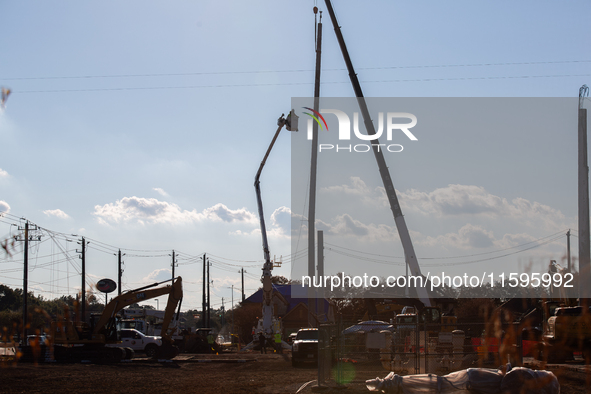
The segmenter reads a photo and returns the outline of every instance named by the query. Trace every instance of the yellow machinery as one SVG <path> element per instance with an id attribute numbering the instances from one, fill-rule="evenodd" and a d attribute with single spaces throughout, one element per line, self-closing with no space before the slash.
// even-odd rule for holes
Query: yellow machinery
<path id="1" fill-rule="evenodd" d="M 155 357 L 169 359 L 178 355 L 178 349 L 173 344 L 172 335 L 175 329 L 169 327 L 177 307 L 180 313 L 180 304 L 183 294 L 181 276 L 175 279 L 153 284 L 137 289 L 128 291 L 112 299 L 107 305 L 96 323 L 92 320 L 90 326 L 84 322 L 67 320 L 51 322 L 51 336 L 54 346 L 54 356 L 57 361 L 66 361 L 95 360 L 116 362 L 126 358 L 131 358 L 133 353 L 129 349 L 114 347 L 106 347 L 105 345 L 119 342 L 117 326 L 117 313 L 127 306 L 164 295 L 169 295 L 161 331 L 162 343 Z M 170 281 L 174 282 L 170 285 L 152 288 Z"/>

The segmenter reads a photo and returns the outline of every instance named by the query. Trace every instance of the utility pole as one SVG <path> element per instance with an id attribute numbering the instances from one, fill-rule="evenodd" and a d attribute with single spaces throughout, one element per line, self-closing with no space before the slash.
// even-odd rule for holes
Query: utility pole
<path id="1" fill-rule="evenodd" d="M 221 318 L 221 327 L 223 327 L 224 323 L 225 308 L 224 307 L 224 298 L 222 297 Z"/>
<path id="2" fill-rule="evenodd" d="M 210 328 L 210 321 L 211 323 L 210 316 L 211 312 L 210 291 L 210 269 L 209 271 L 210 263 L 208 258 L 207 263 L 207 328 Z"/>
<path id="3" fill-rule="evenodd" d="M 28 251 L 29 229 L 29 223 L 28 220 L 25 224 L 25 235 L 24 260 L 24 265 L 23 288 L 23 336 L 22 340 L 24 345 L 26 342 L 27 334 L 28 306 L 27 302 L 28 294 Z"/>
<path id="4" fill-rule="evenodd" d="M 317 268 L 319 279 L 323 281 L 324 273 L 324 250 L 323 231 L 319 230 L 317 233 L 318 241 L 318 252 L 317 250 L 318 258 L 317 257 L 318 264 L 318 268 Z M 318 288 L 317 309 L 317 313 L 319 324 L 321 318 L 324 319 L 325 315 L 324 304 L 324 300 L 325 296 L 323 287 Z"/>
<path id="5" fill-rule="evenodd" d="M 584 97 L 589 95 L 589 88 L 584 84 L 579 91 L 578 128 L 578 208 L 579 246 L 579 270 L 580 280 L 579 293 L 580 305 L 588 307 L 591 296 L 591 288 L 587 285 L 591 280 L 591 262 L 590 239 L 589 197 L 589 172 L 587 152 L 588 148 L 587 139 L 587 110 L 583 108 Z"/>
<path id="6" fill-rule="evenodd" d="M 313 279 L 316 275 L 315 256 L 315 213 L 316 197 L 318 142 L 318 123 L 312 121 L 312 144 L 311 157 L 310 180 L 309 203 L 308 226 L 308 276 Z M 320 85 L 321 65 L 322 20 L 322 12 L 320 12 L 320 20 L 316 27 L 316 55 L 315 76 L 314 99 L 314 111 L 318 114 L 319 108 Z M 308 289 L 308 323 L 309 327 L 316 327 L 317 324 L 314 316 L 316 313 L 316 306 L 313 287 L 311 285 Z M 316 6 L 314 9 L 315 15 L 318 10 Z"/>
<path id="7" fill-rule="evenodd" d="M 203 266 L 202 287 L 202 311 L 201 326 L 202 328 L 206 328 L 206 293 L 205 289 L 206 281 L 206 253 L 204 253 L 203 256 Z"/>
<path id="8" fill-rule="evenodd" d="M 82 268 L 81 271 L 82 286 L 81 295 L 81 313 L 80 320 L 85 323 L 85 309 L 86 311 L 85 304 L 86 300 L 85 293 L 86 288 L 85 277 L 86 274 L 85 269 L 85 258 L 86 242 L 83 236 L 80 243 L 81 245 L 81 249 L 80 253 L 81 263 Z"/>
<path id="9" fill-rule="evenodd" d="M 22 333 L 23 337 L 23 343 L 25 343 L 27 336 L 28 314 L 28 257 L 29 241 L 37 241 L 41 240 L 39 235 L 36 239 L 29 235 L 30 225 L 28 219 L 25 223 L 24 229 L 19 227 L 20 232 L 24 230 L 24 238 L 16 240 L 24 241 L 24 257 L 23 264 L 24 262 L 23 283 L 23 329 Z M 38 230 L 38 226 L 34 225 L 36 227 L 32 230 Z"/>
<path id="10" fill-rule="evenodd" d="M 244 283 L 244 274 L 245 272 L 243 267 L 240 272 L 241 272 L 241 276 L 242 292 L 242 302 L 246 301 L 245 300 Z"/>
<path id="11" fill-rule="evenodd" d="M 234 333 L 234 320 L 233 299 L 233 291 L 234 285 L 232 285 L 231 305 L 231 310 L 232 314 L 231 315 L 232 321 L 231 338 L 231 343 L 233 343 L 233 339 L 232 337 Z"/>
<path id="12" fill-rule="evenodd" d="M 175 258 L 175 252 L 173 249 L 172 254 L 172 277 L 173 281 L 175 277 L 175 267 L 176 263 Z"/>
<path id="13" fill-rule="evenodd" d="M 567 262 L 568 272 L 571 272 L 571 259 L 570 240 L 570 229 L 569 229 L 566 234 L 567 238 Z"/>
<path id="14" fill-rule="evenodd" d="M 120 249 L 119 248 L 118 255 L 118 295 L 121 295 L 122 279 L 122 275 L 123 271 L 122 266 L 123 263 L 122 258 L 122 254 Z"/>

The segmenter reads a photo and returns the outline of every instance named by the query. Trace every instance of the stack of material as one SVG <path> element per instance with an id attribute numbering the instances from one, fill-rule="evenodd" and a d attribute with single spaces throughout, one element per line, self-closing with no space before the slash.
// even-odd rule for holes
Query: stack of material
<path id="1" fill-rule="evenodd" d="M 560 388 L 557 378 L 551 371 L 537 371 L 526 368 L 509 368 L 507 373 L 501 370 L 478 368 L 473 368 L 456 372 L 443 376 L 429 374 L 421 375 L 400 376 L 392 372 L 383 379 L 379 378 L 366 381 L 366 385 L 370 391 L 395 394 L 427 393 L 448 394 L 495 394 L 499 393 L 514 394 L 560 394 Z"/>

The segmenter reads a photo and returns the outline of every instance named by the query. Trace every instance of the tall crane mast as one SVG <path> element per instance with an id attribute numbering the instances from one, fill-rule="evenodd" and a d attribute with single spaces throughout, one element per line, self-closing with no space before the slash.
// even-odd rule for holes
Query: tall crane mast
<path id="1" fill-rule="evenodd" d="M 389 203 L 394 216 L 396 227 L 403 246 L 406 261 L 413 276 L 422 276 L 422 275 L 410 236 L 393 184 L 390 174 L 383 155 L 383 150 L 379 150 L 379 141 L 375 139 L 375 144 L 372 146 Z M 335 32 L 349 75 L 364 121 L 368 135 L 374 135 L 376 134 L 362 90 L 351 60 L 334 11 L 330 0 L 325 1 Z M 431 306 L 431 301 L 425 287 L 417 286 L 416 290 L 418 298 L 422 301 L 425 306 Z"/>

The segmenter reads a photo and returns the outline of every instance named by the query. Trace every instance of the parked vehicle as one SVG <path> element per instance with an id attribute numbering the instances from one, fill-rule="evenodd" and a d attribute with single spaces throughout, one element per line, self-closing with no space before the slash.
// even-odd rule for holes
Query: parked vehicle
<path id="1" fill-rule="evenodd" d="M 292 346 L 292 366 L 297 367 L 302 364 L 307 363 L 318 363 L 318 342 L 319 334 L 317 328 L 307 328 L 305 329 L 299 329 Z"/>
<path id="2" fill-rule="evenodd" d="M 155 336 L 148 336 L 135 329 L 124 329 L 120 331 L 120 336 L 121 342 L 107 345 L 109 347 L 131 348 L 135 352 L 140 351 L 146 353 L 147 357 L 152 358 L 156 358 L 162 342 L 162 338 Z"/>

